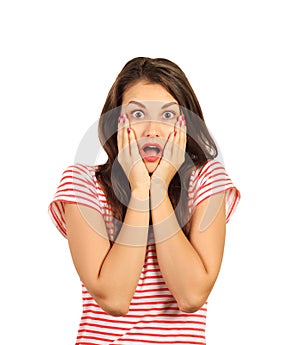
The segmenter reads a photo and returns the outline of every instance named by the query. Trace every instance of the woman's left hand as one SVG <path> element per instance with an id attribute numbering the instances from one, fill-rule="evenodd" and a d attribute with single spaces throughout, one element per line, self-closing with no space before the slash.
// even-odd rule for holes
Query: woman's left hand
<path id="1" fill-rule="evenodd" d="M 153 173 L 151 177 L 151 184 L 155 183 L 159 183 L 160 186 L 164 186 L 166 191 L 172 179 L 185 160 L 186 138 L 186 124 L 183 113 L 178 119 L 174 126 L 174 130 L 170 134 L 164 148 L 162 157 L 157 167 Z"/>

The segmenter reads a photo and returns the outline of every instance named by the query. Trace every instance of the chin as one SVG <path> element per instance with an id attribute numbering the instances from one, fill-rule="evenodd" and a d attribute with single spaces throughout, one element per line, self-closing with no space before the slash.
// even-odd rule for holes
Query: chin
<path id="1" fill-rule="evenodd" d="M 144 162 L 146 167 L 148 171 L 148 172 L 152 174 L 154 172 L 158 165 L 158 162 L 146 162 L 148 161 Z"/>

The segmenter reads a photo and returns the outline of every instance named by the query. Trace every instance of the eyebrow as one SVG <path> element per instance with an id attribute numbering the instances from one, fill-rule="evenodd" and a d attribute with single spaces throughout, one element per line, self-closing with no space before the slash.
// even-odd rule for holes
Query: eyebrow
<path id="1" fill-rule="evenodd" d="M 137 101 L 131 101 L 127 104 L 129 105 L 130 104 L 135 104 L 145 109 L 146 108 L 144 104 Z"/>
<path id="2" fill-rule="evenodd" d="M 131 101 L 127 104 L 129 105 L 130 104 L 135 104 L 145 109 L 146 109 L 146 107 L 143 103 L 136 101 Z M 161 108 L 164 109 L 172 105 L 178 105 L 178 103 L 176 102 L 167 102 L 169 103 L 165 103 Z"/>
<path id="3" fill-rule="evenodd" d="M 171 102 L 164 104 L 162 107 L 162 109 L 164 109 L 172 105 L 178 105 L 178 106 L 180 105 L 176 102 Z"/>

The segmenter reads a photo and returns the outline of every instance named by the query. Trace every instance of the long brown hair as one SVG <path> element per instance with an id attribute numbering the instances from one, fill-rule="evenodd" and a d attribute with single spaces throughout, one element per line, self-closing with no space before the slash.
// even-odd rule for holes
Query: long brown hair
<path id="1" fill-rule="evenodd" d="M 197 98 L 185 74 L 175 63 L 163 58 L 156 58 L 138 57 L 128 61 L 117 77 L 109 92 L 100 117 L 98 131 L 99 139 L 108 156 L 107 162 L 96 167 L 96 177 L 102 187 L 108 202 L 111 206 L 114 218 L 122 225 L 131 193 L 129 183 L 124 172 L 117 159 L 118 152 L 117 139 L 118 118 L 120 114 L 123 94 L 131 86 L 139 81 L 144 80 L 150 83 L 160 84 L 174 97 L 179 104 L 186 120 L 187 132 L 186 159 L 170 183 L 168 193 L 178 221 L 187 237 L 190 229 L 190 222 L 188 208 L 188 190 L 190 177 L 193 169 L 202 166 L 207 160 L 215 158 L 218 152 L 216 146 L 205 124 L 201 108 Z"/>

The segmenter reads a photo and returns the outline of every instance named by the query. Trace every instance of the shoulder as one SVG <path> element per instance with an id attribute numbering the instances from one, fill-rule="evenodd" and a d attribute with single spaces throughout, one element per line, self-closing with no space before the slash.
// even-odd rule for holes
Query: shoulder
<path id="1" fill-rule="evenodd" d="M 95 175 L 95 169 L 96 167 L 89 165 L 80 163 L 76 163 L 71 165 L 70 165 L 64 170 L 63 175 L 68 176 L 77 177 L 84 176 L 91 176 Z"/>
<path id="2" fill-rule="evenodd" d="M 57 191 L 58 194 L 70 195 L 80 197 L 85 197 L 89 198 L 98 199 L 103 202 L 106 201 L 105 196 L 100 184 L 97 179 L 96 172 L 97 166 L 93 166 L 85 164 L 80 163 L 76 163 L 68 166 L 63 172 Z"/>
<path id="3" fill-rule="evenodd" d="M 192 173 L 190 181 L 189 191 L 189 195 L 190 207 L 192 211 L 202 202 L 208 198 L 212 196 L 220 193 L 225 192 L 226 198 L 226 221 L 228 221 L 231 214 L 232 214 L 236 207 L 240 198 L 240 193 L 227 173 L 225 169 L 224 164 L 216 159 L 206 161 L 201 167 L 196 167 Z"/>
<path id="4" fill-rule="evenodd" d="M 214 159 L 210 159 L 202 164 L 201 166 L 195 166 L 193 170 L 192 169 L 191 180 L 190 178 L 191 183 L 199 182 L 203 182 L 208 178 L 213 176 L 217 176 L 226 173 L 224 165 L 218 160 Z"/>
<path id="5" fill-rule="evenodd" d="M 76 163 L 78 164 L 69 165 L 63 172 L 62 176 L 53 199 L 52 200 L 49 205 L 49 213 L 54 223 L 64 236 L 66 236 L 65 211 L 64 204 L 68 203 L 86 206 L 93 209 L 102 214 L 104 214 L 107 206 L 105 195 L 100 188 L 95 175 L 95 171 L 96 167 L 85 164 Z"/>
<path id="6" fill-rule="evenodd" d="M 88 184 L 91 186 L 97 187 L 98 185 L 96 175 L 96 166 L 93 166 L 85 164 L 79 163 L 75 163 L 77 164 L 69 165 L 63 172 L 61 181 L 65 180 L 65 182 L 74 183 L 82 183 L 86 185 Z"/>

